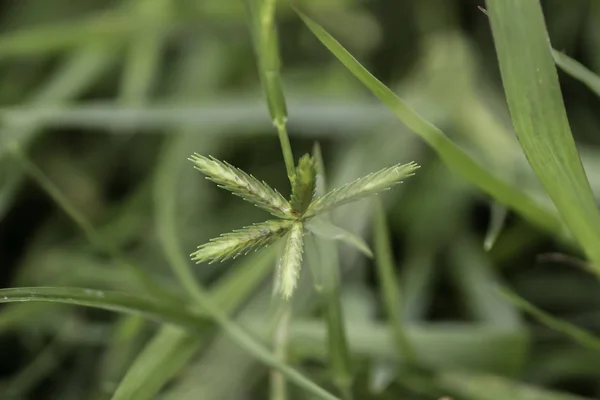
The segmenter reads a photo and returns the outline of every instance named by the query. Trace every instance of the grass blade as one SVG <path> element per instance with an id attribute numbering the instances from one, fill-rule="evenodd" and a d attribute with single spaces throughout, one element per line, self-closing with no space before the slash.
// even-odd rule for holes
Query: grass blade
<path id="1" fill-rule="evenodd" d="M 165 383 L 165 377 L 170 377 L 176 372 L 190 359 L 201 344 L 199 338 L 178 327 L 170 326 L 165 326 L 152 339 L 137 358 L 113 396 L 111 400 L 142 399 L 152 399 Z"/>
<path id="2" fill-rule="evenodd" d="M 532 168 L 548 193 L 565 223 L 592 262 L 600 267 L 600 216 L 571 133 L 561 93 L 541 6 L 538 0 L 487 0 L 488 11 L 503 83 L 513 124 L 522 147 Z"/>
<path id="3" fill-rule="evenodd" d="M 402 314 L 402 307 L 400 289 L 391 251 L 385 218 L 385 213 L 382 205 L 379 200 L 375 209 L 374 235 L 375 247 L 375 260 L 378 273 L 377 275 L 382 289 L 383 302 L 390 325 L 390 329 L 393 335 L 396 349 L 401 358 L 405 359 L 408 364 L 412 366 L 417 365 L 418 360 L 415 352 L 405 332 Z"/>
<path id="4" fill-rule="evenodd" d="M 485 374 L 476 374 L 457 372 L 446 372 L 438 376 L 434 384 L 443 390 L 447 390 L 465 400 L 504 400 L 508 399 L 521 400 L 534 400 L 538 399 L 551 400 L 588 400 L 587 398 L 545 389 L 517 382 L 503 377 Z"/>
<path id="5" fill-rule="evenodd" d="M 600 338 L 599 338 L 572 324 L 554 317 L 538 308 L 512 291 L 506 288 L 501 288 L 500 293 L 517 307 L 531 315 L 539 321 L 550 328 L 565 335 L 585 348 L 595 351 L 600 352 Z"/>
<path id="6" fill-rule="evenodd" d="M 498 177 L 483 167 L 456 145 L 436 127 L 424 119 L 402 101 L 388 88 L 371 74 L 339 43 L 320 26 L 302 13 L 296 10 L 299 15 L 306 25 L 325 46 L 368 88 L 409 128 L 420 136 L 431 146 L 446 165 L 454 170 L 461 176 L 501 203 L 515 210 L 531 223 L 554 234 L 563 232 L 562 224 L 554 212 L 539 203 L 509 183 Z"/>
<path id="7" fill-rule="evenodd" d="M 153 320 L 171 323 L 196 330 L 202 327 L 203 323 L 188 309 L 175 305 L 157 302 L 147 298 L 115 292 L 76 288 L 40 287 L 24 287 L 21 288 L 0 289 L 0 303 L 29 302 L 41 302 L 58 303 L 90 307 L 112 311 L 140 315 Z M 201 304 L 209 306 L 207 311 L 236 343 L 270 367 L 280 371 L 289 381 L 293 382 L 318 398 L 329 400 L 339 400 L 292 368 L 278 360 L 253 338 L 234 323 L 224 314 L 217 309 L 210 299 L 206 298 Z"/>
<path id="8" fill-rule="evenodd" d="M 561 68 L 565 72 L 585 85 L 593 92 L 600 97 L 600 76 L 599 76 L 575 60 L 565 54 L 553 49 L 552 51 L 552 55 L 557 66 Z"/>
<path id="9" fill-rule="evenodd" d="M 311 235 L 313 246 L 312 251 L 314 255 L 312 261 L 316 285 L 320 288 L 320 295 L 324 304 L 327 329 L 327 351 L 333 380 L 344 399 L 352 399 L 353 372 L 342 305 L 340 267 L 337 247 L 334 241 L 321 239 L 317 240 Z M 317 194 L 322 195 L 326 192 L 327 182 L 324 163 L 319 145 L 315 144 L 313 151 L 317 173 Z M 329 214 L 325 213 L 321 218 L 325 223 L 333 226 L 329 221 Z"/>

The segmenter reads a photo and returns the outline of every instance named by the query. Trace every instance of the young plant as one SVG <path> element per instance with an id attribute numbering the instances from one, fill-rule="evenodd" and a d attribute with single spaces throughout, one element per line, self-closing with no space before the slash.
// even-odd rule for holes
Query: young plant
<path id="1" fill-rule="evenodd" d="M 289 299 L 292 295 L 297 283 L 302 261 L 303 245 L 303 236 L 305 229 L 313 230 L 310 220 L 341 205 L 356 201 L 391 188 L 413 174 L 418 167 L 416 163 L 399 164 L 368 175 L 331 191 L 323 196 L 315 198 L 316 176 L 315 160 L 309 155 L 303 156 L 295 169 L 292 181 L 292 193 L 289 201 L 273 188 L 241 170 L 227 163 L 214 158 L 194 154 L 189 160 L 193 162 L 195 167 L 220 187 L 267 211 L 277 218 L 249 226 L 223 234 L 198 247 L 190 256 L 196 263 L 224 261 L 270 245 L 286 237 L 284 252 L 278 265 L 277 288 L 284 298 Z M 313 233 L 318 234 L 323 231 L 321 222 L 318 227 Z"/>

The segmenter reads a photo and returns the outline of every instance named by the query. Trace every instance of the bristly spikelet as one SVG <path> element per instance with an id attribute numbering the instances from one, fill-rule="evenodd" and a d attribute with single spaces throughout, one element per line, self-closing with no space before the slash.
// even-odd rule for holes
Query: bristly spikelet
<path id="1" fill-rule="evenodd" d="M 198 247 L 198 250 L 191 254 L 191 258 L 198 263 L 209 261 L 212 263 L 238 257 L 239 255 L 246 254 L 252 250 L 257 250 L 273 243 L 286 235 L 294 223 L 292 220 L 270 220 L 265 222 L 259 223 L 228 233 L 226 233 Z"/>
<path id="2" fill-rule="evenodd" d="M 386 168 L 356 180 L 341 187 L 333 190 L 312 202 L 305 214 L 306 217 L 311 217 L 328 210 L 344 204 L 359 200 L 370 195 L 389 189 L 393 186 L 402 182 L 402 180 L 413 175 L 415 170 L 420 167 L 416 164 L 412 162 L 404 165 L 399 164 L 390 168 Z"/>
<path id="3" fill-rule="evenodd" d="M 219 186 L 248 201 L 278 217 L 288 219 L 293 218 L 290 204 L 280 193 L 273 189 L 265 183 L 258 180 L 252 176 L 237 168 L 225 162 L 220 161 L 211 156 L 210 158 L 202 156 L 198 154 L 194 154 L 189 160 L 193 162 L 196 168 L 205 174 L 209 180 L 215 182 Z"/>
<path id="4" fill-rule="evenodd" d="M 291 205 L 294 212 L 297 212 L 300 216 L 304 213 L 314 198 L 316 186 L 316 176 L 317 174 L 314 160 L 310 155 L 306 154 L 299 161 L 292 183 Z"/>
<path id="5" fill-rule="evenodd" d="M 278 266 L 278 280 L 277 284 L 280 292 L 285 299 L 289 299 L 292 295 L 297 284 L 302 262 L 303 244 L 303 224 L 299 221 L 295 221 L 288 235 L 283 255 Z"/>

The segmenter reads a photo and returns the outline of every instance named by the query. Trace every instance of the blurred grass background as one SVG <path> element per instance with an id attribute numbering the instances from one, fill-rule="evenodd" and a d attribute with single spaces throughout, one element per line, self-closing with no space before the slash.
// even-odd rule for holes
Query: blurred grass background
<path id="1" fill-rule="evenodd" d="M 0 8 L 0 272 L 1 286 L 69 286 L 143 293 L 123 264 L 92 246 L 83 233 L 5 150 L 15 142 L 104 237 L 168 288 L 179 288 L 159 244 L 166 231 L 163 206 L 175 210 L 175 228 L 185 255 L 216 235 L 265 218 L 263 212 L 209 184 L 186 159 L 191 153 L 210 154 L 242 168 L 288 195 L 289 190 L 282 155 L 261 91 L 243 1 L 171 0 L 23 0 L 3 2 Z M 284 1 L 276 13 L 294 157 L 310 152 L 315 141 L 321 144 L 331 188 L 386 166 L 414 160 L 423 166 L 415 177 L 382 197 L 391 251 L 404 294 L 403 313 L 409 338 L 420 360 L 440 373 L 430 378 L 413 376 L 397 358 L 385 314 L 375 264 L 350 247 L 339 244 L 343 304 L 355 374 L 354 390 L 356 399 L 436 399 L 446 395 L 458 399 L 562 399 L 600 396 L 599 355 L 533 321 L 493 294 L 497 283 L 508 285 L 540 308 L 590 331 L 600 331 L 600 297 L 594 276 L 563 256 L 539 257 L 552 252 L 581 257 L 560 235 L 541 231 L 509 212 L 491 251 L 484 250 L 484 240 L 503 211 L 483 194 L 448 170 L 420 139 L 407 131 L 311 34 Z M 303 0 L 298 3 L 379 78 L 483 164 L 541 201 L 548 201 L 516 142 L 506 106 L 488 20 L 475 0 Z M 0 307 L 0 399 L 110 399 L 139 353 L 150 343 L 155 355 L 144 362 L 156 373 L 141 380 L 148 394 L 120 394 L 121 398 L 266 399 L 268 371 L 210 325 L 195 337 L 170 326 L 155 337 L 159 324 L 132 317 L 72 306 L 34 303 Z M 211 291 L 224 310 L 236 311 L 240 324 L 260 336 L 269 314 L 270 274 L 274 253 L 268 250 L 234 262 L 194 268 L 198 279 Z M 600 74 L 600 3 L 594 0 L 542 1 L 552 45 Z M 323 387 L 332 388 L 327 364 L 326 333 L 319 306 L 307 273 L 296 300 L 290 335 L 290 360 Z M 593 191 L 600 196 L 599 99 L 580 83 L 561 72 L 560 79 L 570 121 Z M 343 207 L 332 216 L 336 223 L 373 243 L 372 203 L 365 201 Z M 294 388 L 291 394 L 304 399 L 306 394 Z M 540 389 L 523 388 L 524 382 Z"/>

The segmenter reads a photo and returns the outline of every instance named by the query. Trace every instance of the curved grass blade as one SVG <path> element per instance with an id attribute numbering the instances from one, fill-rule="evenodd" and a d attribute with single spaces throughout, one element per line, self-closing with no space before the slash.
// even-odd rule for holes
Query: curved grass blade
<path id="1" fill-rule="evenodd" d="M 500 288 L 500 293 L 507 299 L 517 307 L 531 315 L 543 324 L 556 331 L 568 337 L 585 348 L 589 349 L 593 351 L 600 352 L 600 339 L 592 334 L 570 323 L 554 317 L 538 308 L 512 291 L 507 288 Z"/>
<path id="2" fill-rule="evenodd" d="M 18 288 L 0 289 L 0 303 L 33 302 L 59 303 L 90 307 L 128 314 L 140 315 L 152 320 L 172 323 L 189 328 L 196 329 L 200 320 L 191 312 L 180 306 L 156 301 L 145 297 L 135 296 L 117 292 L 78 288 L 48 287 L 22 287 Z"/>
<path id="3" fill-rule="evenodd" d="M 591 261 L 600 266 L 600 216 L 571 132 L 561 93 L 541 6 L 538 0 L 488 0 L 487 5 L 503 83 L 514 128 L 530 165 L 544 187 L 570 231 Z"/>
<path id="4" fill-rule="evenodd" d="M 379 200 L 375 209 L 374 237 L 375 243 L 375 259 L 377 267 L 379 281 L 382 288 L 382 293 L 383 301 L 396 347 L 399 356 L 405 359 L 409 366 L 416 366 L 419 360 L 415 351 L 407 336 L 403 321 L 402 304 L 398 278 L 396 273 L 386 225 L 385 214 L 382 204 Z"/>
<path id="5" fill-rule="evenodd" d="M 507 399 L 520 400 L 536 400 L 540 399 L 549 400 L 592 400 L 587 398 L 545 389 L 531 385 L 526 384 L 495 375 L 458 372 L 443 372 L 436 378 L 433 384 L 441 389 L 448 391 L 462 399 L 469 400 L 503 400 Z"/>
<path id="6" fill-rule="evenodd" d="M 491 213 L 490 222 L 485 236 L 484 243 L 484 249 L 489 252 L 492 249 L 502 230 L 506 221 L 508 210 L 502 205 L 497 202 L 493 202 L 491 205 Z"/>
<path id="7" fill-rule="evenodd" d="M 316 218 L 309 221 L 306 225 L 307 230 L 319 237 L 330 240 L 339 240 L 355 248 L 369 258 L 373 258 L 373 254 L 367 243 L 360 237 L 347 230 L 337 226 L 323 218 Z"/>
<path id="8" fill-rule="evenodd" d="M 194 313 L 182 307 L 158 302 L 150 299 L 115 292 L 76 288 L 38 287 L 26 287 L 23 288 L 0 289 L 0 303 L 25 302 L 44 302 L 68 304 L 97 308 L 112 311 L 140 315 L 153 320 L 172 323 L 184 327 L 196 330 L 203 325 Z M 318 386 L 291 367 L 278 361 L 277 359 L 237 325 L 216 309 L 207 297 L 205 304 L 211 307 L 209 313 L 230 336 L 240 345 L 265 364 L 280 371 L 291 381 L 319 398 L 329 400 L 340 400 Z"/>
<path id="9" fill-rule="evenodd" d="M 585 85 L 593 92 L 600 97 L 600 77 L 580 63 L 567 55 L 556 50 L 552 49 L 552 55 L 556 65 L 562 69 L 565 72 Z"/>
<path id="10" fill-rule="evenodd" d="M 178 371 L 193 355 L 202 343 L 197 336 L 192 335 L 187 331 L 178 327 L 169 325 L 162 328 L 145 347 L 143 352 L 136 358 L 135 362 L 128 371 L 126 377 L 113 395 L 112 400 L 145 399 L 153 398 L 165 382 L 164 376 L 171 376 L 171 371 Z"/>
<path id="11" fill-rule="evenodd" d="M 296 8 L 297 13 L 307 26 L 324 45 L 409 128 L 425 140 L 445 163 L 449 167 L 456 171 L 461 176 L 501 203 L 515 210 L 527 220 L 533 224 L 553 234 L 563 233 L 563 225 L 555 213 L 536 201 L 513 185 L 498 177 L 491 172 L 487 170 L 450 140 L 441 130 L 424 119 L 409 107 L 388 88 L 371 74 L 338 42 L 320 26 Z"/>

